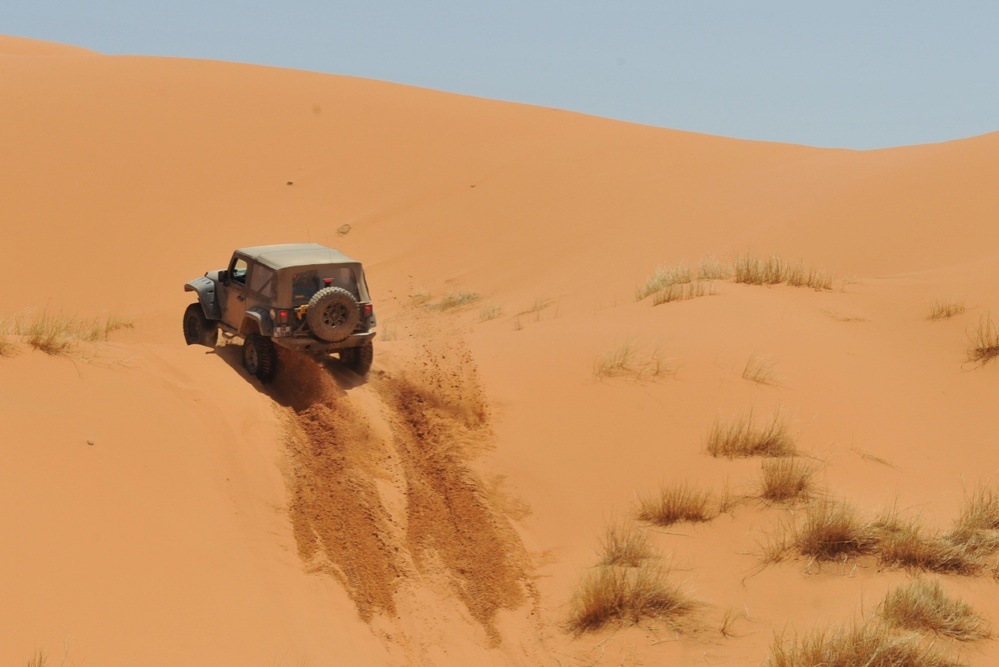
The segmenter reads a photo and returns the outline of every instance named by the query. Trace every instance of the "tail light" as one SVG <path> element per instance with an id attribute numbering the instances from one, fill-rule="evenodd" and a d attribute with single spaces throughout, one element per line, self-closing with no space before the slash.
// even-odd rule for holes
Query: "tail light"
<path id="1" fill-rule="evenodd" d="M 373 305 L 370 303 L 365 303 L 360 306 L 363 318 L 370 318 L 373 313 Z"/>
<path id="2" fill-rule="evenodd" d="M 279 309 L 277 312 L 277 325 L 286 325 L 290 322 L 291 311 L 288 309 Z"/>

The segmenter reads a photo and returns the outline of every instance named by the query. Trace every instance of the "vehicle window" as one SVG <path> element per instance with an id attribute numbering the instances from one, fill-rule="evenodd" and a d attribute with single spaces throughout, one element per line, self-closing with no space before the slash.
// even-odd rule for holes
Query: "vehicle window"
<path id="1" fill-rule="evenodd" d="M 298 306 L 309 302 L 310 298 L 321 288 L 321 282 L 317 273 L 315 270 L 308 270 L 293 274 L 292 279 L 292 295 L 293 305 Z"/>
<path id="2" fill-rule="evenodd" d="M 273 298 L 275 295 L 274 287 L 275 283 L 274 278 L 276 272 L 269 268 L 259 264 L 255 264 L 251 273 L 249 283 L 249 290 L 259 293 L 264 296 Z"/>
<path id="3" fill-rule="evenodd" d="M 237 258 L 233 264 L 230 276 L 233 281 L 241 284 L 245 284 L 248 265 L 245 259 Z"/>

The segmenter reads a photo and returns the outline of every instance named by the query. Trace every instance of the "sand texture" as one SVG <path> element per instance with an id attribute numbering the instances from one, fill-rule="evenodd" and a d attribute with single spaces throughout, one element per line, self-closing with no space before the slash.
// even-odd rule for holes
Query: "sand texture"
<path id="1" fill-rule="evenodd" d="M 219 62 L 104 55 L 67 46 L 2 36 L 0 47 L 0 449 L 0 663 L 22 666 L 44 654 L 48 665 L 763 665 L 775 640 L 860 621 L 876 626 L 885 593 L 917 577 L 932 579 L 991 623 L 999 622 L 999 526 L 959 522 L 967 498 L 992 492 L 999 516 L 999 364 L 974 335 L 999 316 L 999 133 L 939 144 L 860 152 L 718 138 L 346 77 Z M 183 345 L 184 282 L 225 265 L 233 247 L 299 241 L 322 242 L 364 262 L 379 321 L 374 368 L 365 382 L 338 364 L 283 356 L 276 381 L 265 387 L 242 370 L 238 340 L 210 349 Z M 578 592 L 602 575 L 632 585 L 658 571 L 688 604 L 620 608 L 604 622 L 580 622 Z M 794 541 L 823 502 L 848 502 L 867 537 L 828 556 Z M 997 644 L 919 630 L 914 637 L 962 664 L 999 665 Z M 103 322 L 101 331 L 47 353 L 31 341 L 30 324 Z M 901 557 L 899 521 L 916 525 L 925 545 L 960 546 L 963 562 Z M 809 481 L 786 498 L 764 497 L 763 474 L 792 461 Z M 642 542 L 634 557 L 608 565 L 607 528 Z M 663 505 L 676 487 L 704 501 L 674 523 Z"/>

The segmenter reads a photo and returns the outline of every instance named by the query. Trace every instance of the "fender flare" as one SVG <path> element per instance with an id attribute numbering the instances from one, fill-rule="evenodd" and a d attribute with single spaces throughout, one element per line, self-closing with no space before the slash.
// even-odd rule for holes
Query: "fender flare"
<path id="1" fill-rule="evenodd" d="M 216 286 L 213 280 L 206 277 L 200 277 L 186 283 L 184 287 L 185 292 L 196 292 L 206 318 L 212 321 L 216 321 L 221 319 L 221 313 L 216 298 Z"/>
<path id="2" fill-rule="evenodd" d="M 240 325 L 238 333 L 244 336 L 253 332 L 257 332 L 265 336 L 273 336 L 273 324 L 268 312 L 263 308 L 258 306 L 247 310 L 244 314 L 243 320 Z"/>

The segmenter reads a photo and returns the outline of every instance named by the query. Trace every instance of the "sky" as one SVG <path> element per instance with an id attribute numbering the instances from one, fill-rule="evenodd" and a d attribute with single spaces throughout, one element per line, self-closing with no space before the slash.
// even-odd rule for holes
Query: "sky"
<path id="1" fill-rule="evenodd" d="M 0 33 L 73 44 L 109 54 L 173 56 L 234 61 L 372 78 L 489 98 L 553 107 L 645 124 L 748 139 L 863 149 L 943 141 L 999 131 L 999 1 L 864 0 L 815 1 L 665 0 L 329 0 L 0 0 Z"/>

